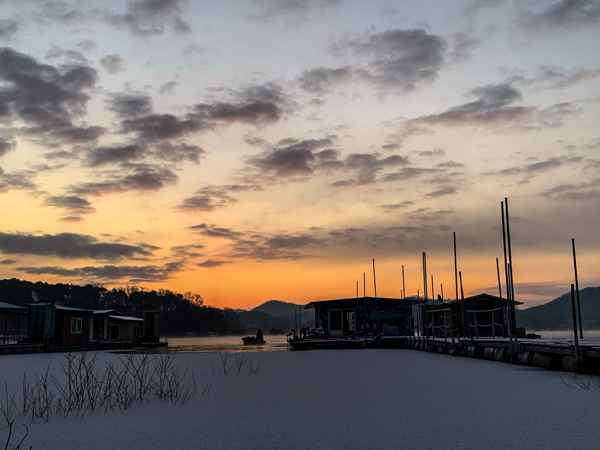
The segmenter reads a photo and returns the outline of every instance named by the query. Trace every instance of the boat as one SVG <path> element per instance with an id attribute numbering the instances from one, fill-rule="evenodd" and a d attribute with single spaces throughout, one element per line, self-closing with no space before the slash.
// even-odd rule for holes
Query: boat
<path id="1" fill-rule="evenodd" d="M 383 334 L 379 334 L 373 338 L 356 337 L 352 336 L 348 337 L 330 338 L 325 339 L 319 338 L 301 338 L 297 336 L 292 337 L 290 334 L 288 337 L 288 342 L 292 350 L 334 349 L 349 349 L 372 348 L 378 347 Z"/>
<path id="2" fill-rule="evenodd" d="M 244 345 L 260 345 L 265 344 L 265 343 L 261 329 L 257 329 L 257 331 L 256 336 L 252 336 L 242 337 L 242 338 Z"/>
<path id="3" fill-rule="evenodd" d="M 261 345 L 266 343 L 267 342 L 262 339 L 257 339 L 256 337 L 252 336 L 248 336 L 246 337 L 242 337 L 243 343 L 246 345 Z"/>

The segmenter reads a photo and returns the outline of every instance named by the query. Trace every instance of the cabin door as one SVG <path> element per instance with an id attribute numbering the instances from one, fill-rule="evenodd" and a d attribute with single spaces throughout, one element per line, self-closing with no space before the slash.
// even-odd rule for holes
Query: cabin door
<path id="1" fill-rule="evenodd" d="M 354 309 L 330 309 L 329 312 L 329 336 L 337 336 L 344 334 L 353 333 L 355 330 L 355 326 Z"/>

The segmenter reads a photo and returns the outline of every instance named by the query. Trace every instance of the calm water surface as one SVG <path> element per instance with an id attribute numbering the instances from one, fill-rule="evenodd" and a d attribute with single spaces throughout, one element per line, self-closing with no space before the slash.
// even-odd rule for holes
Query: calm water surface
<path id="1" fill-rule="evenodd" d="M 244 345 L 241 336 L 205 337 L 168 338 L 169 349 L 179 352 L 190 353 L 201 353 L 236 352 L 247 351 L 251 352 L 272 351 L 288 351 L 287 337 L 283 335 L 270 336 L 272 335 L 265 335 L 263 339 L 267 342 L 263 345 Z"/>

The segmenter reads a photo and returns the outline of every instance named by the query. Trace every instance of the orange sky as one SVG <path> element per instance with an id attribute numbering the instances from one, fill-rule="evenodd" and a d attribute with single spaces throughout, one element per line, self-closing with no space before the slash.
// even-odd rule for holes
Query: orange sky
<path id="1" fill-rule="evenodd" d="M 577 242 L 580 287 L 600 285 L 600 135 L 599 53 L 600 21 L 586 2 L 518 4 L 511 2 L 475 2 L 467 9 L 461 1 L 407 2 L 399 10 L 397 2 L 264 1 L 214 2 L 111 2 L 104 4 L 84 0 L 53 3 L 7 1 L 0 4 L 0 137 L 0 277 L 55 283 L 100 284 L 109 287 L 133 285 L 199 293 L 210 305 L 251 308 L 271 299 L 296 302 L 353 296 L 366 273 L 367 295 L 373 295 L 372 258 L 377 262 L 377 296 L 400 297 L 401 268 L 404 264 L 407 296 L 422 293 L 421 253 L 427 252 L 428 274 L 434 276 L 436 296 L 443 283 L 445 298 L 454 298 L 453 232 L 457 232 L 458 258 L 466 295 L 497 291 L 496 257 L 503 263 L 500 202 L 509 197 L 516 297 L 530 306 L 566 293 L 574 280 L 571 239 Z"/>

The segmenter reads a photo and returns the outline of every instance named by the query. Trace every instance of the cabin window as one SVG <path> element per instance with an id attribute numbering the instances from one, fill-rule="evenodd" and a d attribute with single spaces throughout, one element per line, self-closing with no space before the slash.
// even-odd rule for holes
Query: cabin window
<path id="1" fill-rule="evenodd" d="M 71 321 L 71 334 L 77 334 L 82 332 L 82 318 L 72 318 Z"/>

